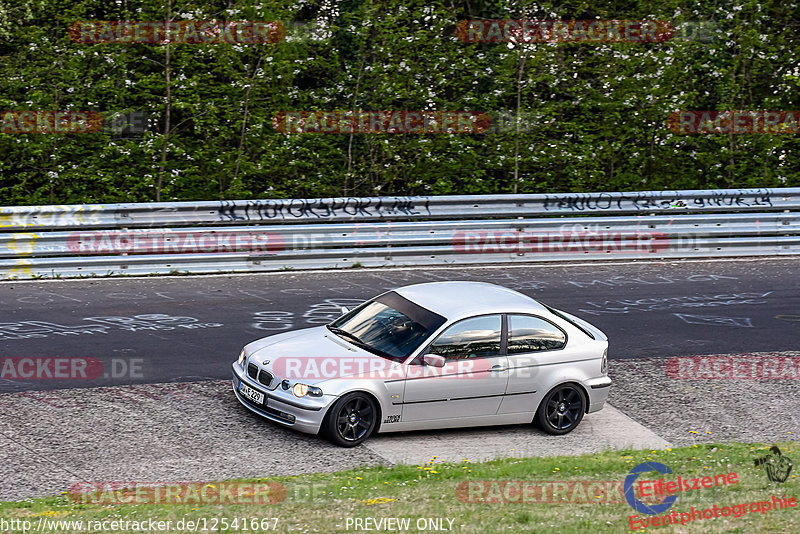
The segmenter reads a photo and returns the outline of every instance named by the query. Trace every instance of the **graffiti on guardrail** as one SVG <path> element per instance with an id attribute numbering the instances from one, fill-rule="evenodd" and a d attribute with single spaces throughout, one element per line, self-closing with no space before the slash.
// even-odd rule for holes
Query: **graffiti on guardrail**
<path id="1" fill-rule="evenodd" d="M 220 201 L 218 212 L 220 221 L 280 220 L 306 218 L 326 219 L 336 217 L 346 218 L 365 217 L 414 216 L 431 216 L 429 197 L 358 198 L 350 197 L 348 198 L 299 199 L 273 199 L 246 201 Z"/>
<path id="2" fill-rule="evenodd" d="M 61 227 L 93 224 L 99 222 L 98 212 L 80 205 L 56 205 L 52 206 L 14 208 L 10 207 L 0 207 L 0 228 L 15 227 Z"/>
<path id="3" fill-rule="evenodd" d="M 690 197 L 677 191 L 649 192 L 619 194 L 603 193 L 574 193 L 545 195 L 544 210 L 592 211 L 616 210 L 626 209 L 630 205 L 636 210 L 655 210 L 698 209 L 716 207 L 744 208 L 749 207 L 773 207 L 770 191 L 766 189 L 740 189 L 714 192 L 704 192 Z"/>

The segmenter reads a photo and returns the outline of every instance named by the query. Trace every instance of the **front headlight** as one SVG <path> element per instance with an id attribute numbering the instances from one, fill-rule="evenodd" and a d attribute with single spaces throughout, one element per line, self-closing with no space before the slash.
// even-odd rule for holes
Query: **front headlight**
<path id="1" fill-rule="evenodd" d="M 307 395 L 314 397 L 320 397 L 323 395 L 322 391 L 319 387 L 311 386 L 301 383 L 296 383 L 292 388 L 292 393 L 297 397 L 303 397 Z"/>
<path id="2" fill-rule="evenodd" d="M 602 359 L 601 366 L 601 373 L 604 375 L 608 374 L 607 373 L 607 348 L 604 352 Z"/>
<path id="3" fill-rule="evenodd" d="M 239 365 L 241 366 L 245 360 L 245 352 L 244 348 L 243 348 L 240 353 L 237 360 Z"/>

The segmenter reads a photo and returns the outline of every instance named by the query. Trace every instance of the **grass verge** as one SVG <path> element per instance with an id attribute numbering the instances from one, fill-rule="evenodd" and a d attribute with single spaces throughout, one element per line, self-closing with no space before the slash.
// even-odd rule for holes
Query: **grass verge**
<path id="1" fill-rule="evenodd" d="M 261 504 L 232 503 L 221 494 L 196 500 L 178 490 L 170 496 L 163 492 L 157 505 L 153 493 L 103 489 L 86 493 L 66 492 L 58 496 L 0 503 L 0 532 L 323 532 L 451 532 L 474 533 L 519 532 L 597 533 L 644 532 L 718 533 L 800 532 L 799 506 L 758 511 L 750 503 L 773 502 L 773 497 L 799 498 L 797 473 L 791 472 L 785 482 L 770 482 L 764 465 L 757 466 L 753 460 L 775 454 L 764 444 L 728 443 L 699 445 L 663 450 L 609 451 L 590 455 L 540 458 L 512 458 L 480 463 L 444 463 L 434 457 L 422 465 L 368 468 L 334 473 L 243 480 L 236 498 Z M 636 512 L 623 497 L 623 482 L 631 470 L 641 462 L 659 462 L 672 470 L 672 474 L 642 473 L 637 481 L 662 479 L 669 481 L 700 479 L 700 488 L 676 493 L 678 499 L 668 511 L 654 516 Z M 681 522 L 681 514 L 716 507 L 721 517 Z M 735 473 L 735 482 L 703 488 L 703 477 Z M 642 528 L 641 520 L 669 516 L 674 511 L 677 523 Z M 785 458 L 791 458 L 795 442 L 777 443 Z M 648 503 L 658 502 L 641 497 L 637 484 L 633 495 Z M 220 482 L 202 482 L 203 487 L 218 488 Z M 269 495 L 259 493 L 258 489 L 270 485 Z M 726 506 L 731 515 L 722 518 Z M 148 503 L 128 504 L 137 499 Z M 80 526 L 67 521 L 84 521 Z"/>

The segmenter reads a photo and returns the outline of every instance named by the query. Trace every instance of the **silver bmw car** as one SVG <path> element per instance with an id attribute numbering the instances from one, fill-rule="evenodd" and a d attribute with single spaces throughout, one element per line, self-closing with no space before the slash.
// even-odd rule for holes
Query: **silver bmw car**
<path id="1" fill-rule="evenodd" d="M 596 327 L 570 314 L 552 308 L 518 292 L 488 283 L 451 281 L 417 284 L 389 291 L 356 307 L 327 325 L 273 335 L 245 345 L 233 367 L 233 389 L 238 400 L 250 410 L 270 420 L 309 433 L 322 433 L 335 444 L 347 447 L 358 445 L 374 433 L 476 426 L 534 423 L 550 434 L 566 434 L 578 426 L 584 414 L 603 409 L 612 383 L 607 374 L 607 337 Z"/>

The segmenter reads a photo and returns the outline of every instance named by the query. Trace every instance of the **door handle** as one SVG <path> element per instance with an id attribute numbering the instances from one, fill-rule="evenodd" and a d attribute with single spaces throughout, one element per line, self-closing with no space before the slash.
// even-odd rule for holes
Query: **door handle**
<path id="1" fill-rule="evenodd" d="M 507 370 L 507 367 L 505 367 L 501 365 L 495 365 L 490 368 L 490 372 L 499 372 Z"/>

